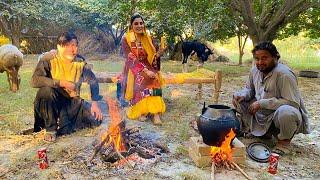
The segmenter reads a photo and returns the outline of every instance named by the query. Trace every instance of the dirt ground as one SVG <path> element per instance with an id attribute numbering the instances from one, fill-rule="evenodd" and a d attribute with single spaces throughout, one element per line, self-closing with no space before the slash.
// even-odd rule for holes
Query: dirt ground
<path id="1" fill-rule="evenodd" d="M 162 117 L 164 124 L 160 127 L 152 125 L 150 121 L 143 122 L 137 121 L 127 121 L 127 127 L 141 127 L 141 132 L 168 145 L 171 153 L 162 155 L 156 162 L 147 162 L 144 164 L 137 164 L 133 170 L 127 166 L 119 168 L 103 162 L 97 156 L 95 159 L 96 165 L 89 165 L 87 162 L 93 151 L 93 143 L 97 139 L 99 134 L 107 129 L 108 121 L 107 107 L 104 102 L 100 102 L 105 112 L 105 120 L 102 126 L 92 129 L 87 129 L 79 131 L 71 135 L 61 137 L 55 142 L 50 143 L 43 141 L 43 133 L 28 135 L 9 135 L 0 137 L 0 179 L 114 179 L 210 179 L 210 168 L 197 168 L 189 157 L 187 152 L 188 146 L 188 141 L 191 136 L 199 136 L 190 126 L 189 122 L 194 119 L 195 114 L 200 113 L 204 101 L 208 104 L 212 103 L 212 85 L 203 85 L 203 98 L 197 101 L 196 97 L 197 85 L 175 85 L 164 87 L 164 96 L 167 107 L 167 111 Z M 311 122 L 312 133 L 307 135 L 300 134 L 295 136 L 292 142 L 294 148 L 291 153 L 287 154 L 280 158 L 277 175 L 272 175 L 267 172 L 268 164 L 255 162 L 247 158 L 245 165 L 241 166 L 253 179 L 320 179 L 320 116 L 319 112 L 320 98 L 320 78 L 315 79 L 299 78 L 299 86 L 307 108 Z M 240 89 L 244 85 L 247 75 L 233 76 L 224 73 L 222 89 L 219 103 L 227 105 L 231 105 L 230 103 L 233 92 Z M 37 165 L 38 159 L 36 155 L 37 150 L 42 147 L 48 148 L 49 168 L 44 170 L 40 170 Z M 220 169 L 215 174 L 216 179 L 246 179 L 236 170 L 231 171 Z M 247 145 L 253 141 L 261 141 L 258 139 L 244 139 L 239 139 Z M 106 95 L 111 92 L 103 88 L 102 95 Z"/>

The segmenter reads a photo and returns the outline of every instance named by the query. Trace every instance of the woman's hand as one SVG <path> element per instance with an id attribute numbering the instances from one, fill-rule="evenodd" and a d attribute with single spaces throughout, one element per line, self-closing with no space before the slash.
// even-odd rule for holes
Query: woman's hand
<path id="1" fill-rule="evenodd" d="M 144 68 L 143 71 L 146 75 L 152 79 L 156 78 L 156 74 L 152 71 L 151 71 L 146 68 Z"/>
<path id="2" fill-rule="evenodd" d="M 167 46 L 164 48 L 160 48 L 156 54 L 156 58 L 159 58 L 164 55 L 165 51 L 167 50 Z"/>

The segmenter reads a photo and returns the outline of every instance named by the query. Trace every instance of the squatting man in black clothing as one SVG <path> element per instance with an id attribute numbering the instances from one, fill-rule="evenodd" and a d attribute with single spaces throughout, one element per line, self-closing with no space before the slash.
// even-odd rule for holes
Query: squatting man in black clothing
<path id="1" fill-rule="evenodd" d="M 35 120 L 34 125 L 34 131 L 38 132 L 45 128 L 46 132 L 44 138 L 47 141 L 55 141 L 57 136 L 71 133 L 78 129 L 89 127 L 98 126 L 103 118 L 102 113 L 97 101 L 101 99 L 98 82 L 94 74 L 83 59 L 78 57 L 78 40 L 75 34 L 67 32 L 59 36 L 57 42 L 57 53 L 44 53 L 40 59 L 33 74 L 31 83 L 32 87 L 39 88 L 34 103 L 34 116 Z M 90 109 L 90 104 L 79 97 L 81 84 L 83 82 L 87 82 L 90 86 L 92 104 Z"/>

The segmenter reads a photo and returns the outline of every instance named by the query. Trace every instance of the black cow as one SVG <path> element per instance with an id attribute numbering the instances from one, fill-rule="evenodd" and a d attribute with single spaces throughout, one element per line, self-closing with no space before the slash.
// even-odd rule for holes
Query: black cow
<path id="1" fill-rule="evenodd" d="M 193 41 L 186 41 L 182 43 L 182 47 L 183 59 L 182 64 L 188 63 L 187 62 L 187 60 L 189 56 L 195 54 L 193 53 L 197 53 L 198 59 L 199 57 L 199 61 L 202 65 L 204 62 L 205 61 L 207 61 L 209 55 L 213 54 L 213 52 L 204 44 L 195 40 Z"/>

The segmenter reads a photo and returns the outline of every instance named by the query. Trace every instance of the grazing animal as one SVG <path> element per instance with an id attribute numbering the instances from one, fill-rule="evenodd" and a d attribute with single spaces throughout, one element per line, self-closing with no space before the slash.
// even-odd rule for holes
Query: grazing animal
<path id="1" fill-rule="evenodd" d="M 187 62 L 187 60 L 189 56 L 195 54 L 196 52 L 199 59 L 199 62 L 202 64 L 208 59 L 209 55 L 213 54 L 213 52 L 204 44 L 198 41 L 194 40 L 195 41 L 187 41 L 182 43 L 182 49 L 183 59 L 182 64 L 188 63 Z"/>
<path id="2" fill-rule="evenodd" d="M 19 90 L 20 81 L 20 77 L 18 73 L 20 67 L 22 66 L 23 62 L 23 54 L 19 51 L 17 47 L 9 44 L 8 44 L 0 47 L 0 73 L 2 73 L 5 71 L 6 71 L 9 84 L 9 87 L 11 91 L 15 92 L 18 90 Z"/>

